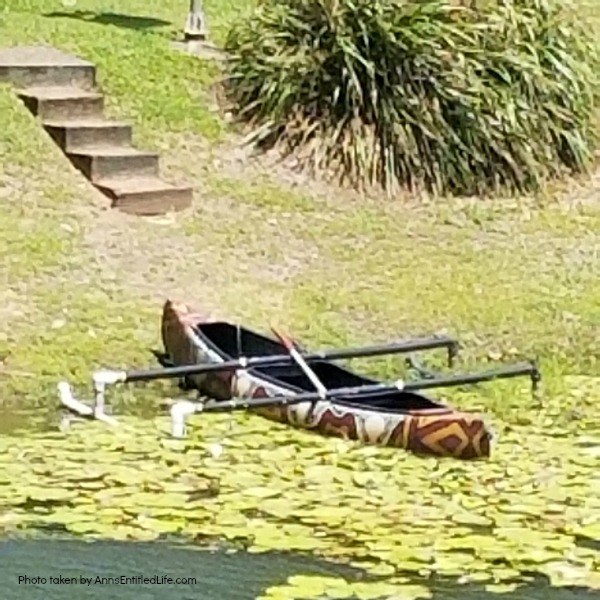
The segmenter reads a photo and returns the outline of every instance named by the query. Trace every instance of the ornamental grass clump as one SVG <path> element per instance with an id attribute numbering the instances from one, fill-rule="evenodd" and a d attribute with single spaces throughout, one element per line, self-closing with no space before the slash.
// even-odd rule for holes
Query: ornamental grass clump
<path id="1" fill-rule="evenodd" d="M 296 156 L 304 167 L 330 174 L 357 187 L 381 186 L 391 193 L 401 188 L 468 195 L 502 191 L 528 191 L 561 174 L 586 171 L 594 157 L 597 88 L 595 79 L 596 47 L 566 10 L 549 0 L 484 0 L 460 3 L 441 0 L 263 0 L 249 18 L 234 25 L 225 44 L 231 60 L 224 88 L 234 115 L 250 126 L 250 141 L 268 147 L 276 146 Z"/>

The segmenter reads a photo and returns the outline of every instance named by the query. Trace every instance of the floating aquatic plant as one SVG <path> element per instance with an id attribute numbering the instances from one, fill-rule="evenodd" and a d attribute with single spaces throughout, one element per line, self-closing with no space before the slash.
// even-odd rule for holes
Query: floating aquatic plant
<path id="1" fill-rule="evenodd" d="M 416 457 L 388 448 L 366 447 L 289 428 L 251 415 L 236 416 L 234 430 L 229 415 L 196 418 L 189 439 L 173 443 L 168 436 L 168 416 L 149 421 L 124 416 L 122 426 L 113 430 L 96 422 L 75 424 L 65 433 L 33 433 L 27 437 L 5 436 L 0 439 L 0 531 L 43 529 L 61 530 L 91 538 L 151 540 L 174 535 L 204 544 L 224 541 L 254 553 L 281 550 L 308 552 L 363 568 L 374 580 L 356 588 L 356 583 L 330 582 L 338 597 L 370 597 L 392 584 L 407 598 L 427 597 L 421 589 L 412 587 L 415 577 L 444 576 L 484 584 L 496 592 L 523 584 L 532 572 L 545 576 L 555 585 L 575 584 L 599 588 L 600 550 L 599 546 L 600 494 L 597 472 L 600 443 L 597 408 L 600 397 L 598 382 L 590 377 L 577 388 L 586 389 L 584 404 L 577 393 L 560 397 L 561 406 L 580 406 L 580 421 L 564 424 L 554 435 L 552 414 L 557 400 L 550 398 L 543 408 L 523 412 L 530 417 L 528 425 L 504 427 L 493 461 L 459 465 L 455 461 Z M 324 581 L 299 578 L 287 583 L 286 591 L 266 591 L 265 599 L 310 597 Z M 211 445 L 219 443 L 224 450 L 219 456 L 211 454 Z"/>

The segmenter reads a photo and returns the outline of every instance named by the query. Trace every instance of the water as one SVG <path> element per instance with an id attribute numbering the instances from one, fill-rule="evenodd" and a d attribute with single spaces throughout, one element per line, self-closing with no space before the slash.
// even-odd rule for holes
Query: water
<path id="1" fill-rule="evenodd" d="M 0 397 L 0 435 L 22 435 L 26 437 L 28 433 L 57 432 L 65 422 L 77 422 L 83 419 L 60 406 L 57 394 L 36 398 L 35 402 L 28 399 L 6 401 Z M 167 405 L 163 402 L 156 400 L 156 395 L 143 388 L 138 389 L 134 392 L 130 389 L 116 389 L 112 387 L 107 397 L 108 401 L 107 413 L 116 416 L 134 416 L 144 420 L 149 420 L 159 416 L 168 416 L 169 412 Z M 89 405 L 92 404 L 91 392 L 84 388 L 80 391 L 85 395 L 80 400 Z M 189 397 L 193 399 L 193 395 L 178 394 L 183 398 Z"/>
<path id="2" fill-rule="evenodd" d="M 105 600 L 112 597 L 121 600 L 253 600 L 272 585 L 282 585 L 291 574 L 341 576 L 350 581 L 363 578 L 361 571 L 305 556 L 276 553 L 254 554 L 239 552 L 234 554 L 160 542 L 142 543 L 108 542 L 88 542 L 70 539 L 27 539 L 0 542 L 0 597 L 4 600 Z M 433 600 L 567 600 L 599 600 L 600 591 L 576 587 L 551 587 L 544 578 L 538 577 L 533 581 L 500 595 L 488 592 L 480 585 L 461 585 L 450 579 L 413 581 L 430 588 Z M 155 578 L 196 578 L 193 582 L 175 584 L 137 583 L 113 585 L 96 582 L 96 577 L 117 578 L 122 576 Z M 46 578 L 46 583 L 19 583 L 19 577 Z M 64 578 L 75 578 L 75 583 L 67 583 Z M 52 583 L 50 577 L 64 580 Z"/>
<path id="3" fill-rule="evenodd" d="M 16 431 L 29 429 L 32 430 L 39 426 L 38 422 L 32 423 L 32 417 L 36 416 L 30 411 L 20 409 L 18 410 L 11 404 L 4 405 L 0 403 L 0 435 L 7 434 L 11 434 Z M 51 427 L 47 418 L 42 420 L 48 430 Z M 40 421 L 39 416 L 37 421 Z"/>
<path id="4" fill-rule="evenodd" d="M 0 542 L 0 597 L 4 600 L 66 600 L 91 600 L 113 598 L 121 600 L 241 600 L 254 599 L 270 586 L 283 584 L 289 576 L 296 574 L 345 575 L 355 571 L 325 561 L 283 554 L 252 554 L 241 552 L 229 554 L 224 551 L 212 551 L 165 543 L 88 542 L 77 540 L 29 539 Z M 95 578 L 120 578 L 121 576 L 155 578 L 159 581 L 164 577 L 184 579 L 195 578 L 195 582 L 172 584 L 103 584 Z M 65 581 L 65 578 L 75 578 L 75 583 Z M 30 578 L 19 583 L 19 576 Z M 50 579 L 63 577 L 63 582 Z"/>

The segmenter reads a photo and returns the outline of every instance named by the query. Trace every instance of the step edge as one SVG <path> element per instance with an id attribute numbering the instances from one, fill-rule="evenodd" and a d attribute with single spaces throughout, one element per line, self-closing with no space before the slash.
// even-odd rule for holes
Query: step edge
<path id="1" fill-rule="evenodd" d="M 104 97 L 104 93 L 73 87 L 72 92 L 68 92 L 63 95 L 54 95 L 50 96 L 46 95 L 39 91 L 46 89 L 68 89 L 68 86 L 32 86 L 34 87 L 18 88 L 15 91 L 18 97 L 25 97 L 35 99 L 39 101 L 81 100 L 96 99 L 100 99 Z"/>
<path id="2" fill-rule="evenodd" d="M 156 216 L 185 211 L 193 207 L 193 196 L 187 198 L 182 198 L 169 202 L 156 204 L 155 200 L 149 199 L 146 201 L 142 198 L 121 199 L 116 198 L 112 198 L 112 208 L 116 209 L 122 212 L 137 216 Z"/>
<path id="3" fill-rule="evenodd" d="M 66 155 L 73 156 L 91 158 L 146 157 L 159 159 L 161 154 L 149 151 L 140 150 L 131 146 L 122 146 L 108 145 L 106 146 L 100 146 L 78 147 L 70 148 L 64 152 Z M 103 154 L 101 152 L 109 149 L 115 151 L 113 154 Z M 125 149 L 130 150 L 132 149 L 136 152 L 130 152 L 120 153 Z M 100 150 L 100 154 L 94 153 Z"/>
<path id="4" fill-rule="evenodd" d="M 104 179 L 95 181 L 94 184 L 97 187 L 110 190 L 111 192 L 122 196 L 167 191 L 194 192 L 194 187 L 184 182 L 179 183 L 171 182 L 159 177 L 153 178 L 129 177 L 127 178 L 117 178 L 108 180 Z M 138 181 L 147 179 L 147 187 L 142 186 L 138 189 L 128 189 L 127 183 L 131 184 L 135 181 Z"/>
<path id="5" fill-rule="evenodd" d="M 80 119 L 72 119 L 68 121 L 56 121 L 52 119 L 42 119 L 42 126 L 57 129 L 96 129 L 100 130 L 106 128 L 126 128 L 133 129 L 134 125 L 132 123 L 123 121 L 115 121 L 99 119 L 94 123 L 89 121 L 85 116 Z"/>

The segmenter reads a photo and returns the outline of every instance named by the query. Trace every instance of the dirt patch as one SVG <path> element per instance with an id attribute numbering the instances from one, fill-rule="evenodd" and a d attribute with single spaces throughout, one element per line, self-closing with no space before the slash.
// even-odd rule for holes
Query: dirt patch
<path id="1" fill-rule="evenodd" d="M 366 197 L 298 172 L 293 161 L 283 159 L 274 151 L 265 155 L 257 155 L 232 138 L 221 146 L 212 147 L 200 137 L 186 133 L 165 135 L 160 144 L 165 171 L 170 178 L 186 178 L 196 189 L 193 209 L 177 214 L 153 218 L 132 217 L 107 208 L 103 197 L 95 211 L 80 210 L 85 232 L 85 245 L 103 280 L 121 280 L 138 295 L 159 303 L 167 296 L 195 299 L 209 310 L 237 310 L 238 298 L 257 293 L 266 307 L 274 310 L 285 302 L 287 283 L 301 280 L 303 273 L 318 273 L 330 261 L 325 244 L 314 242 L 321 226 L 330 229 L 335 218 L 350 218 L 349 206 L 360 207 L 376 227 L 380 221 L 385 236 L 385 217 L 402 221 L 402 234 L 417 244 L 437 235 L 443 243 L 443 227 L 473 230 L 469 237 L 475 251 L 490 247 L 511 249 L 517 245 L 525 249 L 545 252 L 544 268 L 555 268 L 557 259 L 554 250 L 560 248 L 561 256 L 575 268 L 586 266 L 597 251 L 598 236 L 592 232 L 581 238 L 578 247 L 568 251 L 568 243 L 547 232 L 516 233 L 515 220 L 527 221 L 536 210 L 536 199 L 499 201 L 474 199 L 387 201 L 381 197 Z M 261 185 L 269 185 L 283 196 L 294 193 L 313 202 L 310 216 L 274 208 L 240 200 L 226 189 L 215 192 L 210 183 L 215 177 L 246 185 L 256 184 L 255 194 L 261 195 Z M 600 198 L 598 186 L 600 174 L 589 182 L 581 182 L 578 193 L 556 203 L 557 209 L 571 211 L 583 201 L 586 206 L 597 206 Z M 372 233 L 353 231 L 353 243 L 367 251 L 374 242 Z M 440 211 L 447 211 L 449 221 L 445 224 Z M 437 233 L 422 226 L 429 222 Z M 375 212 L 369 216 L 370 206 Z"/>
<path id="2" fill-rule="evenodd" d="M 317 260 L 314 250 L 305 248 L 294 238 L 284 238 L 276 220 L 262 222 L 255 237 L 252 211 L 246 207 L 238 207 L 225 197 L 217 198 L 208 196 L 203 188 L 201 176 L 192 178 L 192 185 L 196 186 L 194 210 L 183 213 L 144 219 L 125 215 L 117 211 L 98 211 L 95 215 L 82 216 L 84 232 L 84 246 L 99 280 L 121 282 L 138 296 L 158 304 L 169 296 L 197 302 L 206 310 L 217 312 L 235 310 L 240 298 L 247 303 L 252 295 L 260 295 L 268 289 L 268 295 L 263 295 L 264 305 L 278 306 L 280 302 L 278 285 L 296 276 L 312 261 Z M 235 245 L 236 228 L 244 236 L 245 244 Z"/>

